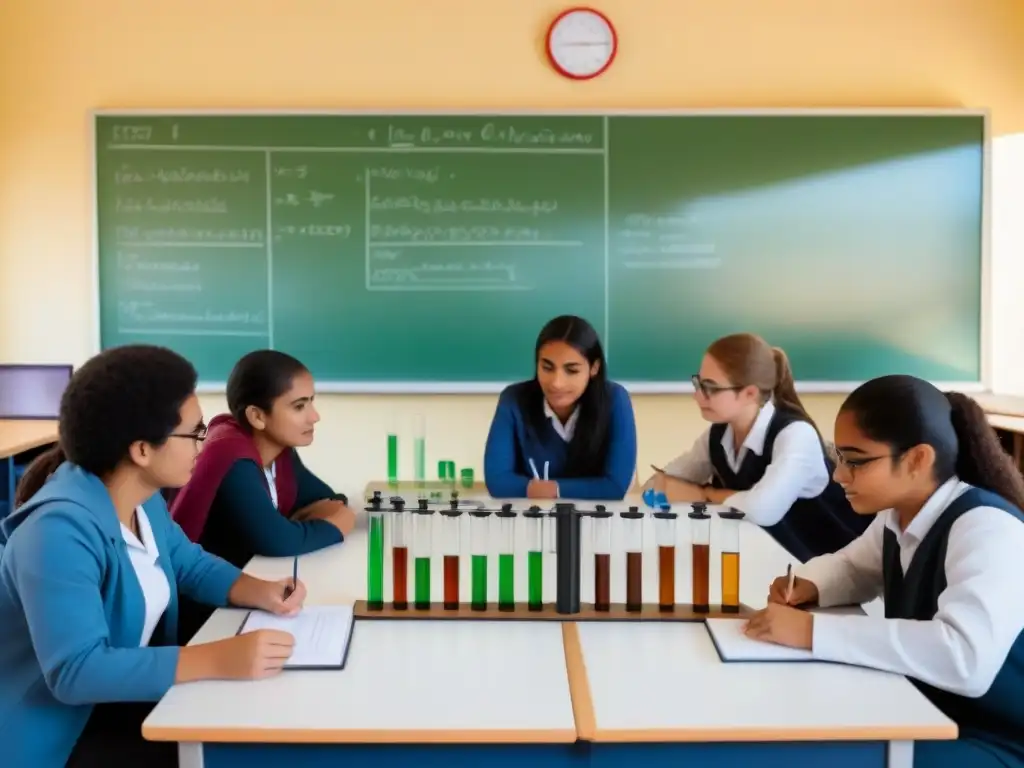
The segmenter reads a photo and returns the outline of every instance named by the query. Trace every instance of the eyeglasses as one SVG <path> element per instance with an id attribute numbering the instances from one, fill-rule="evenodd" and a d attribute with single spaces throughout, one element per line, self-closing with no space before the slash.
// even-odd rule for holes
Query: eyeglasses
<path id="1" fill-rule="evenodd" d="M 878 460 L 888 458 L 895 458 L 897 454 L 886 454 L 882 455 L 851 458 L 846 457 L 836 449 L 834 455 L 836 461 L 836 465 L 844 467 L 852 473 L 857 469 Z"/>
<path id="2" fill-rule="evenodd" d="M 743 389 L 743 386 L 731 385 L 721 385 L 702 379 L 698 373 L 691 376 L 691 382 L 695 391 L 700 391 L 705 398 L 709 398 L 723 391 L 739 391 Z"/>
<path id="3" fill-rule="evenodd" d="M 191 433 L 171 433 L 168 437 L 187 439 L 193 440 L 197 445 L 203 442 L 207 436 L 207 427 L 202 427 Z"/>

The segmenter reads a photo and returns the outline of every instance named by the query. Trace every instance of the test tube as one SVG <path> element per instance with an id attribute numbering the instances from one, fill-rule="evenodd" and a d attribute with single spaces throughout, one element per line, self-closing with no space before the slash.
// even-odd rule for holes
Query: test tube
<path id="1" fill-rule="evenodd" d="M 533 611 L 541 611 L 543 604 L 543 577 L 544 521 L 546 513 L 542 512 L 538 506 L 533 505 L 521 515 L 526 519 L 528 572 L 528 610 Z"/>
<path id="2" fill-rule="evenodd" d="M 367 568 L 367 605 L 370 610 L 383 610 L 384 558 L 384 512 L 380 492 L 375 492 L 367 508 L 369 528 Z"/>
<path id="3" fill-rule="evenodd" d="M 434 510 L 430 508 L 426 499 L 420 499 L 414 516 L 415 580 L 415 608 L 419 610 L 428 610 L 431 606 L 431 568 L 433 517 Z"/>
<path id="4" fill-rule="evenodd" d="M 414 478 L 421 489 L 425 483 L 426 476 L 425 449 L 425 418 L 422 414 L 415 416 L 414 423 Z"/>
<path id="5" fill-rule="evenodd" d="M 411 521 L 402 498 L 397 497 L 391 499 L 392 506 L 391 523 L 392 549 L 393 591 L 392 605 L 395 610 L 406 610 L 408 606 L 408 558 L 411 535 Z"/>
<path id="6" fill-rule="evenodd" d="M 440 510 L 443 518 L 443 582 L 443 606 L 445 610 L 458 610 L 460 601 L 459 579 L 460 573 L 461 533 L 460 528 L 462 511 L 455 500 L 447 509 Z"/>
<path id="7" fill-rule="evenodd" d="M 721 560 L 721 603 L 722 611 L 728 613 L 739 613 L 740 557 L 740 521 L 745 517 L 745 513 L 735 509 L 731 509 L 717 513 L 723 522 L 721 533 L 722 549 Z"/>
<path id="8" fill-rule="evenodd" d="M 512 510 L 512 504 L 506 502 L 496 514 L 499 520 L 499 539 L 498 562 L 499 566 L 498 583 L 498 606 L 500 611 L 513 611 L 515 607 L 514 588 L 515 532 L 515 520 L 517 513 Z"/>
<path id="9" fill-rule="evenodd" d="M 398 483 L 398 436 L 397 429 L 393 426 L 389 431 L 387 438 L 387 461 L 388 483 L 389 487 L 397 489 Z"/>
<path id="10" fill-rule="evenodd" d="M 462 468 L 460 471 L 460 482 L 463 489 L 473 489 L 475 482 L 474 472 L 473 468 Z"/>
<path id="11" fill-rule="evenodd" d="M 669 504 L 662 504 L 659 510 L 654 513 L 659 567 L 659 611 L 670 612 L 675 610 L 675 569 L 676 553 L 677 513 L 672 512 Z"/>
<path id="12" fill-rule="evenodd" d="M 692 553 L 692 606 L 694 611 L 700 613 L 707 613 L 709 609 L 709 585 L 711 518 L 704 503 L 692 503 L 692 511 L 688 513 L 691 523 Z"/>
<path id="13" fill-rule="evenodd" d="M 471 610 L 482 611 L 487 610 L 487 596 L 488 556 L 490 548 L 490 538 L 489 517 L 492 511 L 485 509 L 470 509 L 471 519 Z"/>
<path id="14" fill-rule="evenodd" d="M 612 540 L 612 520 L 613 512 L 609 511 L 602 505 L 597 505 L 596 510 L 590 514 L 593 519 L 592 531 L 593 535 L 595 589 L 594 610 L 599 611 L 610 611 L 610 567 Z"/>
<path id="15" fill-rule="evenodd" d="M 620 517 L 624 520 L 624 540 L 626 555 L 626 610 L 632 612 L 638 612 L 642 610 L 642 584 L 643 522 L 644 514 L 635 506 L 630 506 L 628 511 L 620 513 Z"/>

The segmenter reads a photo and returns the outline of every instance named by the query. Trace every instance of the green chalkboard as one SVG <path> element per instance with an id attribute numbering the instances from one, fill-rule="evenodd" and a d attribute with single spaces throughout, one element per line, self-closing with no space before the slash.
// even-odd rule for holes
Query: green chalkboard
<path id="1" fill-rule="evenodd" d="M 798 379 L 809 389 L 841 389 L 871 376 L 898 370 L 942 382 L 975 383 L 982 379 L 982 264 L 987 120 L 982 113 L 780 113 L 582 114 L 217 114 L 99 113 L 95 116 L 96 200 L 101 346 L 144 341 L 165 343 L 193 359 L 206 383 L 223 382 L 238 356 L 267 345 L 294 354 L 308 364 L 324 389 L 378 391 L 473 391 L 531 375 L 534 338 L 544 322 L 563 312 L 584 315 L 599 329 L 607 347 L 610 375 L 640 391 L 684 389 L 708 342 L 725 333 L 751 329 L 788 350 Z"/>

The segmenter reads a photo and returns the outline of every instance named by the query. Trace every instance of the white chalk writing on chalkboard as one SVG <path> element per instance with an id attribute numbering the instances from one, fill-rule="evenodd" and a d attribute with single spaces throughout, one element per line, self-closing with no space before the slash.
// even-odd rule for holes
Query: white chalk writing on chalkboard
<path id="1" fill-rule="evenodd" d="M 184 245 L 205 244 L 212 245 L 235 244 L 259 247 L 264 243 L 264 232 L 260 229 L 198 229 L 175 227 L 157 227 L 151 228 L 132 226 L 117 226 L 115 232 L 116 241 L 122 245 L 144 243 L 166 243 Z"/>
<path id="2" fill-rule="evenodd" d="M 342 239 L 348 239 L 352 234 L 352 225 L 332 225 L 308 224 L 306 225 L 278 225 L 275 230 L 275 239 L 279 241 L 282 236 L 312 237 L 332 237 Z"/>
<path id="3" fill-rule="evenodd" d="M 380 166 L 367 168 L 366 172 L 371 179 L 380 179 L 390 181 L 398 181 L 402 180 L 419 181 L 430 184 L 437 183 L 440 177 L 440 171 L 438 167 L 427 168 L 395 167 Z M 450 174 L 449 178 L 454 178 L 454 174 Z"/>
<path id="4" fill-rule="evenodd" d="M 430 199 L 414 195 L 394 196 L 386 196 L 372 195 L 369 203 L 371 211 L 414 211 L 418 213 L 431 215 L 449 213 L 497 213 L 520 214 L 535 216 L 554 214 L 558 209 L 558 202 L 554 200 L 522 200 L 514 198 L 501 199 L 493 198 L 461 199 L 462 200 L 436 198 Z"/>
<path id="5" fill-rule="evenodd" d="M 466 227 L 451 226 L 453 227 L 433 226 L 418 227 L 409 225 L 372 224 L 369 231 L 370 240 L 393 241 L 424 242 L 496 241 L 527 242 L 539 241 L 543 235 L 537 228 L 480 226 Z"/>
<path id="6" fill-rule="evenodd" d="M 304 196 L 291 192 L 286 193 L 275 197 L 273 202 L 278 206 L 299 207 L 304 204 L 308 204 L 314 208 L 319 208 L 335 198 L 334 193 L 326 193 L 312 190 Z"/>
<path id="7" fill-rule="evenodd" d="M 193 199 L 188 200 L 143 198 L 125 197 L 118 196 L 115 201 L 115 210 L 120 213 L 187 213 L 210 214 L 223 214 L 228 213 L 228 205 L 226 200 L 219 198 Z"/>
<path id="8" fill-rule="evenodd" d="M 149 183 L 172 184 L 249 184 L 251 180 L 251 172 L 241 169 L 199 169 L 183 166 L 172 168 L 161 168 L 154 170 L 144 170 L 136 168 L 128 163 L 123 163 L 114 173 L 114 181 L 116 185 L 127 185 Z"/>

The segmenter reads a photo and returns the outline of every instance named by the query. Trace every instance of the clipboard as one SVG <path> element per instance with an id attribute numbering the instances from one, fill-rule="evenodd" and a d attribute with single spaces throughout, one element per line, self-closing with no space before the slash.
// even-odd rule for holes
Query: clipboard
<path id="1" fill-rule="evenodd" d="M 302 670 L 345 670 L 355 628 L 356 620 L 352 606 L 348 605 L 305 606 L 300 613 L 293 617 L 283 617 L 261 611 L 248 611 L 236 632 L 236 636 L 261 629 L 271 629 L 288 632 L 296 638 L 292 656 L 285 663 L 281 671 Z"/>

